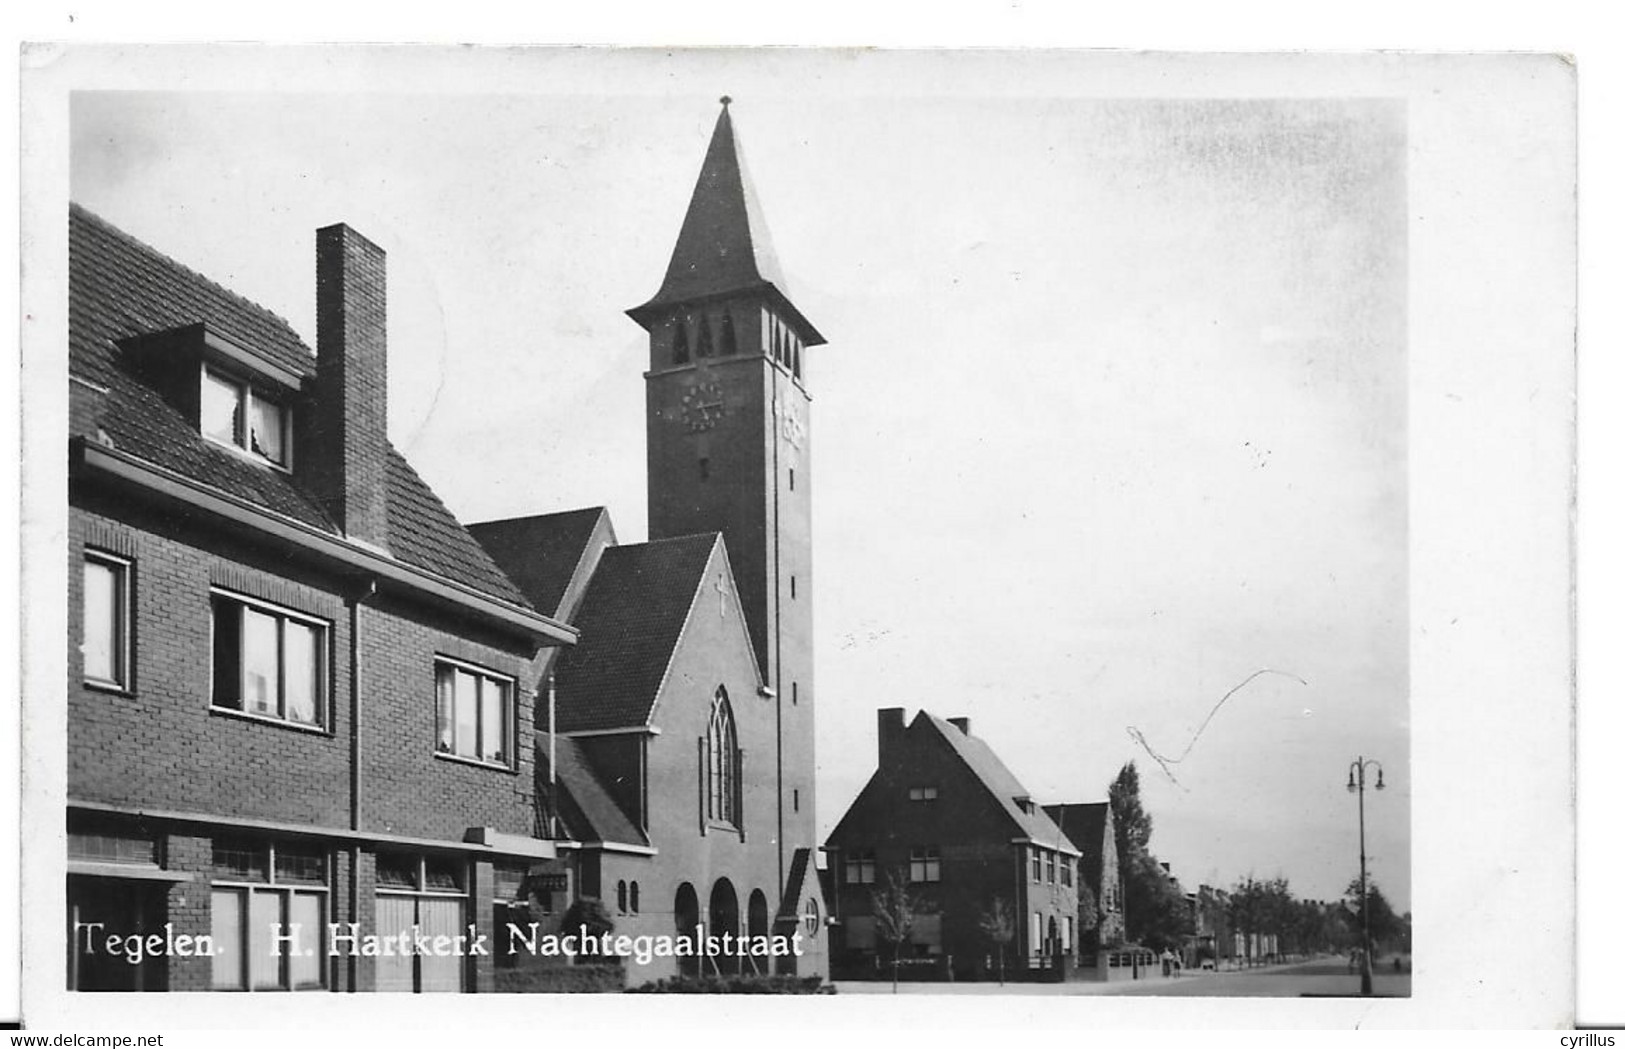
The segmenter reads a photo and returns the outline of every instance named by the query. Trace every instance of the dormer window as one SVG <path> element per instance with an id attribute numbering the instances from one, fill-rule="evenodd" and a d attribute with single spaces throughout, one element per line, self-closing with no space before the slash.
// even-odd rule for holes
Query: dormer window
<path id="1" fill-rule="evenodd" d="M 288 407 L 262 389 L 234 376 L 206 366 L 203 373 L 200 413 L 202 434 L 211 440 L 237 448 L 285 469 L 290 465 L 291 439 L 290 413 Z"/>

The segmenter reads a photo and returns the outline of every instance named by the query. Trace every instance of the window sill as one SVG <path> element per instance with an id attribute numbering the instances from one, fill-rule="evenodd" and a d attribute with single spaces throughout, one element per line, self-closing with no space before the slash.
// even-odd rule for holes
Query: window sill
<path id="1" fill-rule="evenodd" d="M 333 734 L 331 730 L 324 726 L 307 724 L 259 714 L 211 705 L 209 709 L 211 716 L 221 716 L 331 738 Z"/>
<path id="2" fill-rule="evenodd" d="M 283 474 L 292 475 L 292 466 L 282 464 L 233 443 L 229 443 L 207 434 L 201 434 L 205 442 L 210 446 L 223 450 L 238 459 Z"/>
<path id="3" fill-rule="evenodd" d="M 461 765 L 465 765 L 511 775 L 518 775 L 517 769 L 510 765 L 492 762 L 444 752 L 437 751 L 433 753 L 436 759 Z"/>
<path id="4" fill-rule="evenodd" d="M 112 682 L 89 678 L 85 678 L 81 681 L 85 688 L 98 692 L 129 697 L 134 697 L 134 691 L 132 687 Z"/>

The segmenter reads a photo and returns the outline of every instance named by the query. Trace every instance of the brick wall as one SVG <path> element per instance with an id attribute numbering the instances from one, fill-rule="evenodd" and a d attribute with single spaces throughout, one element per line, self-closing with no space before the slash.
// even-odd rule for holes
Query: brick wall
<path id="1" fill-rule="evenodd" d="M 379 546 L 387 545 L 387 368 L 385 252 L 343 224 L 317 230 L 317 303 L 318 387 L 303 440 L 296 442 L 295 468 L 348 536 Z"/>

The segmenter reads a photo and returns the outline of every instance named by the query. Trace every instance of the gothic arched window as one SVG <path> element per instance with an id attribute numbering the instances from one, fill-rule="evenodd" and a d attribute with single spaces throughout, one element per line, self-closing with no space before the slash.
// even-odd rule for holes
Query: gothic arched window
<path id="1" fill-rule="evenodd" d="M 688 363 L 690 357 L 686 329 L 686 322 L 680 319 L 676 322 L 672 354 L 673 363 L 679 365 Z"/>
<path id="2" fill-rule="evenodd" d="M 707 317 L 702 314 L 699 324 L 697 339 L 697 356 L 701 358 L 713 357 L 714 349 Z"/>
<path id="3" fill-rule="evenodd" d="M 714 698 L 707 730 L 705 772 L 706 779 L 707 819 L 737 825 L 738 821 L 740 760 L 735 723 L 726 691 L 719 686 Z"/>
<path id="4" fill-rule="evenodd" d="M 721 316 L 720 337 L 720 351 L 723 356 L 734 356 L 738 354 L 738 348 L 737 339 L 730 313 L 725 309 Z"/>

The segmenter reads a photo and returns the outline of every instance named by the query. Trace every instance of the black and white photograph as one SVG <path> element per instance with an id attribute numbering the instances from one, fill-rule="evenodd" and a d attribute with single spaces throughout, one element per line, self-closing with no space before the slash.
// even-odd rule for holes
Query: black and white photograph
<path id="1" fill-rule="evenodd" d="M 1330 1026 L 1561 1022 L 1572 1013 L 1573 855 L 1566 557 L 1573 332 L 1573 69 L 1554 56 L 1208 56 L 1050 52 L 170 46 L 65 48 L 38 64 L 35 170 L 25 161 L 25 385 L 24 608 L 24 993 L 58 1024 L 81 1011 L 166 1017 L 181 1026 L 297 1023 L 393 993 L 435 995 L 434 1016 L 463 1016 L 458 994 L 494 995 L 521 1016 L 526 995 L 782 995 L 800 1019 L 856 1009 L 979 1009 L 1007 1001 L 1085 1022 Z M 1512 587 L 1533 628 L 1511 631 L 1481 587 Z M 1499 264 L 1493 296 L 1457 262 Z M 1509 901 L 1547 899 L 1562 928 Z M 1527 272 L 1496 247 L 1534 248 Z"/>

